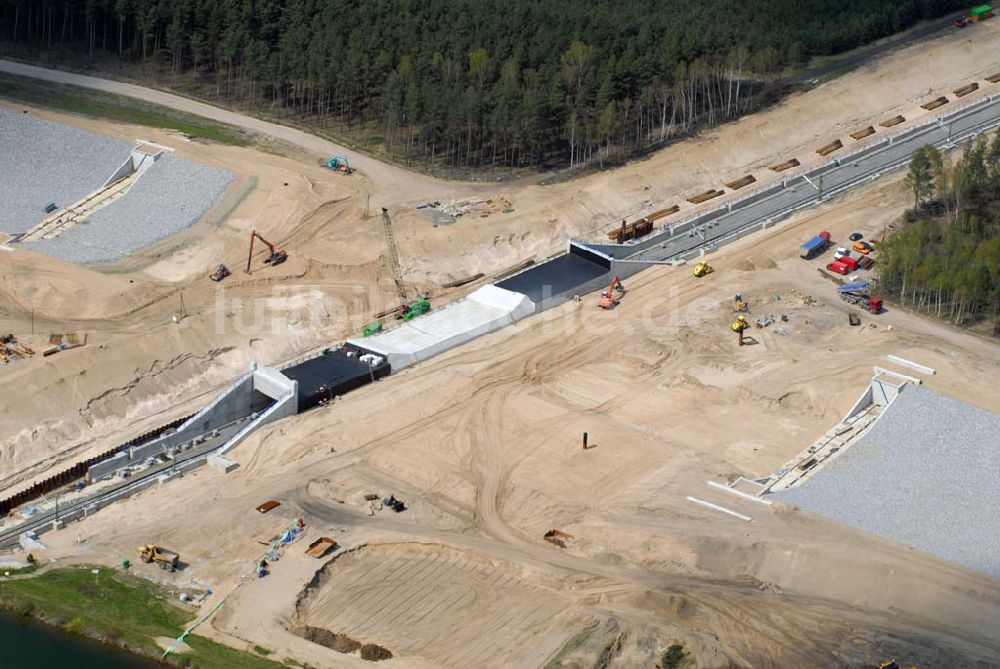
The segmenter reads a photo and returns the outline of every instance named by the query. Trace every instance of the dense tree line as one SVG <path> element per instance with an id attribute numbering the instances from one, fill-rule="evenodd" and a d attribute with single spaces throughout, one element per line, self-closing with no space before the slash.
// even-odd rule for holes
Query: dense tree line
<path id="1" fill-rule="evenodd" d="M 887 240 L 881 261 L 880 277 L 884 290 L 902 303 L 962 325 L 990 318 L 995 332 L 1000 332 L 1000 133 L 990 141 L 982 137 L 968 145 L 962 157 L 953 167 L 932 147 L 923 147 L 913 154 L 907 180 L 914 193 L 914 210 L 909 212 L 900 229 Z"/>
<path id="2" fill-rule="evenodd" d="M 966 0 L 898 0 L 876 3 L 865 0 L 617 0 L 209 0 L 0 0 L 0 38 L 8 51 L 30 56 L 52 51 L 141 64 L 187 75 L 197 94 L 242 107 L 285 110 L 315 123 L 360 136 L 377 134 L 386 151 L 399 157 L 450 166 L 512 166 L 577 163 L 625 156 L 701 125 L 712 125 L 737 116 L 761 102 L 765 80 L 782 66 L 799 64 L 812 55 L 840 52 L 967 4 Z"/>

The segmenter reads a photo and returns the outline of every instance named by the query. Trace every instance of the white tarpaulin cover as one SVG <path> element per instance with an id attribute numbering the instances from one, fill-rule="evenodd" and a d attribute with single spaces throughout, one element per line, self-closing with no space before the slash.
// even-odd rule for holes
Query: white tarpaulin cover
<path id="1" fill-rule="evenodd" d="M 351 340 L 351 344 L 365 348 L 387 357 L 394 372 L 514 323 L 534 312 L 535 304 L 523 294 L 487 285 L 458 301 L 389 330 L 367 338 Z"/>

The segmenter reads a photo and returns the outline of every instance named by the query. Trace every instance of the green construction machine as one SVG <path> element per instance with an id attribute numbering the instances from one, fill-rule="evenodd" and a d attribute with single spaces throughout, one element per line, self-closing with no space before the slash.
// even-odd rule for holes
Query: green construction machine
<path id="1" fill-rule="evenodd" d="M 397 318 L 402 320 L 409 321 L 416 317 L 425 313 L 431 309 L 431 305 L 429 300 L 425 298 L 420 298 L 411 302 L 404 308 L 401 307 L 397 314 Z"/>

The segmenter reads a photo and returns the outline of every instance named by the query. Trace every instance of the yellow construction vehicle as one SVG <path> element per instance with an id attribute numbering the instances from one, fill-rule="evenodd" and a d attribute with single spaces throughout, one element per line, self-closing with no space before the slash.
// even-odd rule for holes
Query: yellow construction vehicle
<path id="1" fill-rule="evenodd" d="M 162 569 L 173 572 L 177 568 L 179 561 L 179 555 L 175 552 L 166 549 L 152 544 L 146 544 L 138 547 L 137 551 L 141 560 L 147 564 L 155 562 Z"/>
<path id="2" fill-rule="evenodd" d="M 733 307 L 732 309 L 733 313 L 749 313 L 748 303 L 744 301 L 741 293 L 737 293 L 734 297 Z"/>
<path id="3" fill-rule="evenodd" d="M 740 314 L 731 325 L 731 330 L 737 334 L 738 347 L 744 346 L 744 332 L 750 328 L 750 324 L 744 315 Z"/>
<path id="4" fill-rule="evenodd" d="M 715 271 L 713 267 L 705 261 L 703 260 L 696 265 L 693 274 L 696 277 L 702 277 Z"/>

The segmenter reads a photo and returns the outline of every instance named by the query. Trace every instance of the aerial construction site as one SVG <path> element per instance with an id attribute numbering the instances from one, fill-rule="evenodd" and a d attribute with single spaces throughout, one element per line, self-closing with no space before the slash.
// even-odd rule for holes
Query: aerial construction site
<path id="1" fill-rule="evenodd" d="M 0 569 L 38 568 L 39 575 L 76 566 L 125 572 L 156 584 L 190 614 L 188 633 L 292 667 L 655 667 L 672 647 L 690 667 L 875 667 L 890 659 L 921 667 L 1000 667 L 1000 516 L 994 499 L 1000 477 L 1000 345 L 996 338 L 899 307 L 877 284 L 881 249 L 914 199 L 905 170 L 915 149 L 929 144 L 948 156 L 1000 127 L 1000 23 L 994 19 L 881 55 L 864 66 L 631 163 L 545 186 L 538 175 L 478 182 L 431 178 L 299 131 L 132 84 L 112 92 L 214 118 L 246 134 L 244 146 L 193 140 L 181 133 L 68 113 L 0 97 Z M 112 82 L 0 60 L 0 72 L 94 89 Z M 157 641 L 168 662 L 200 652 L 172 636 Z"/>

